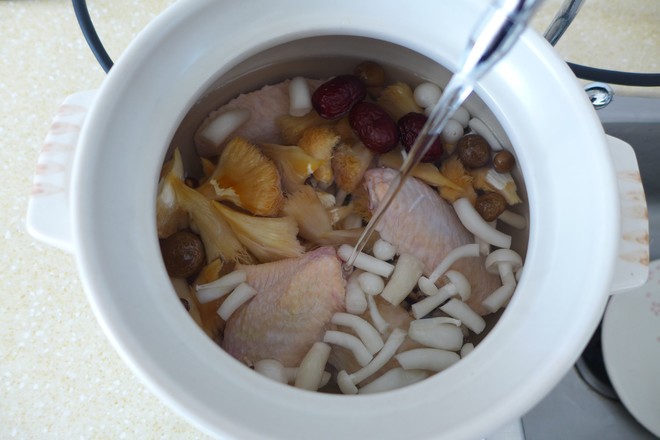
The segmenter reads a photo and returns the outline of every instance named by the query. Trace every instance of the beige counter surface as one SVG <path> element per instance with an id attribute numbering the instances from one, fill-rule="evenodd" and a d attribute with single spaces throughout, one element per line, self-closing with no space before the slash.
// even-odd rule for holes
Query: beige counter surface
<path id="1" fill-rule="evenodd" d="M 38 153 L 57 107 L 66 96 L 78 91 L 99 88 L 105 76 L 89 51 L 77 25 L 70 2 L 66 0 L 0 1 L 0 28 L 4 30 L 0 49 L 0 165 L 2 180 L 0 188 L 0 287 L 3 297 L 0 313 L 0 438 L 201 438 L 205 436 L 153 396 L 122 362 L 103 334 L 87 302 L 71 255 L 33 240 L 25 231 L 26 210 Z M 660 3 L 655 0 L 589 0 L 557 48 L 562 56 L 572 61 L 600 67 L 635 71 L 660 72 Z M 174 0 L 121 1 L 90 0 L 90 11 L 110 55 L 116 59 L 136 34 Z M 535 27 L 543 30 L 561 1 L 548 0 L 535 20 Z M 660 89 L 617 88 L 617 93 L 660 96 Z"/>

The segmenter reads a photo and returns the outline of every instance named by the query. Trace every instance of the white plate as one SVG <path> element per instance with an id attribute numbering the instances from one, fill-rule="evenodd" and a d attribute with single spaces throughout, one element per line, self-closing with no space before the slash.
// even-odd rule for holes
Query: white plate
<path id="1" fill-rule="evenodd" d="M 660 436 L 660 260 L 652 261 L 649 268 L 649 279 L 645 285 L 635 290 L 612 297 L 605 312 L 602 331 L 602 342 L 605 365 L 611 381 L 623 404 L 640 423 L 655 435 Z"/>

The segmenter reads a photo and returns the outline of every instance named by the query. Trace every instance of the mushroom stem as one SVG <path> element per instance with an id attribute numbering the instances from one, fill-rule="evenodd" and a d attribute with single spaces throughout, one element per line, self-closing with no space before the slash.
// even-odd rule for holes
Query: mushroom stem
<path id="1" fill-rule="evenodd" d="M 469 128 L 484 138 L 487 142 L 493 151 L 499 151 L 503 149 L 502 145 L 497 138 L 486 124 L 479 119 L 474 116 L 468 123 Z"/>
<path id="2" fill-rule="evenodd" d="M 369 352 L 373 355 L 379 352 L 383 346 L 383 341 L 378 331 L 367 321 L 353 314 L 340 312 L 334 314 L 331 319 L 332 323 L 339 326 L 345 326 L 350 328 L 355 332 Z"/>
<path id="3" fill-rule="evenodd" d="M 364 272 L 358 276 L 358 281 L 360 286 L 364 292 L 369 295 L 376 295 L 380 294 L 383 290 L 385 286 L 384 281 L 381 277 L 375 274 L 368 272 Z M 396 269 L 394 273 L 396 275 Z"/>
<path id="4" fill-rule="evenodd" d="M 452 249 L 446 256 L 435 268 L 428 278 L 433 284 L 459 259 L 471 257 L 479 257 L 480 254 L 479 245 L 475 244 L 468 244 Z"/>
<path id="5" fill-rule="evenodd" d="M 199 302 L 203 304 L 216 300 L 227 294 L 237 287 L 240 284 L 246 282 L 246 272 L 241 270 L 236 270 L 212 282 L 196 286 L 196 295 Z"/>
<path id="6" fill-rule="evenodd" d="M 515 283 L 506 283 L 494 291 L 482 302 L 482 306 L 489 312 L 493 313 L 503 307 L 512 296 L 514 292 L 516 287 Z"/>
<path id="7" fill-rule="evenodd" d="M 349 375 L 345 370 L 341 370 L 337 375 L 337 383 L 340 389 L 343 394 L 358 394 L 358 389 L 351 379 Z"/>
<path id="8" fill-rule="evenodd" d="M 285 367 L 285 371 L 287 378 L 287 382 L 292 385 L 294 384 L 300 367 Z M 319 388 L 321 388 L 328 384 L 331 378 L 331 374 L 327 371 L 323 371 L 322 378 L 320 383 Z"/>
<path id="9" fill-rule="evenodd" d="M 450 351 L 432 348 L 419 348 L 400 353 L 395 356 L 400 365 L 405 369 L 415 369 L 428 370 L 438 372 L 447 368 L 460 360 L 460 356 L 456 353 Z"/>
<path id="10" fill-rule="evenodd" d="M 398 367 L 388 371 L 378 378 L 363 387 L 359 389 L 359 394 L 368 394 L 387 391 L 397 389 L 420 381 L 428 377 L 430 373 L 423 370 L 408 370 Z"/>
<path id="11" fill-rule="evenodd" d="M 354 355 L 357 362 L 363 367 L 367 365 L 371 361 L 373 357 L 362 342 L 356 337 L 347 333 L 331 330 L 327 330 L 323 338 L 323 342 L 343 347 L 351 351 Z"/>
<path id="12" fill-rule="evenodd" d="M 427 315 L 457 293 L 457 289 L 453 284 L 449 283 L 438 290 L 436 294 L 430 296 L 412 305 L 412 309 L 413 315 L 416 319 L 420 319 Z"/>
<path id="13" fill-rule="evenodd" d="M 511 245 L 512 237 L 490 226 L 478 213 L 470 201 L 466 198 L 459 198 L 452 204 L 462 224 L 471 232 L 484 241 L 495 246 L 508 249 Z"/>
<path id="14" fill-rule="evenodd" d="M 359 252 L 354 262 L 355 267 L 381 276 L 387 278 L 391 275 L 394 270 L 394 265 L 378 259 L 363 252 Z M 354 248 L 346 244 L 342 244 L 337 251 L 339 257 L 344 261 L 348 261 L 352 253 Z"/>
<path id="15" fill-rule="evenodd" d="M 289 115 L 297 117 L 303 116 L 310 112 L 312 108 L 311 95 L 306 79 L 302 77 L 294 77 L 289 84 L 289 97 L 290 101 L 289 110 Z"/>
<path id="16" fill-rule="evenodd" d="M 418 281 L 424 270 L 424 264 L 414 256 L 409 254 L 401 254 L 397 262 L 393 273 L 387 284 L 381 293 L 381 297 L 393 305 L 397 306 L 408 296 Z"/>
<path id="17" fill-rule="evenodd" d="M 220 152 L 219 149 L 223 142 L 228 139 L 231 134 L 250 119 L 252 113 L 247 109 L 236 108 L 222 113 L 216 111 L 211 113 L 203 122 L 194 135 L 194 140 L 200 154 L 204 156 L 216 155 Z"/>
<path id="18" fill-rule="evenodd" d="M 346 307 L 346 311 L 353 314 L 360 315 L 364 313 L 368 308 L 367 299 L 364 292 L 359 284 L 358 276 L 363 273 L 361 270 L 357 270 L 352 273 L 347 282 L 346 287 L 346 294 L 345 299 Z"/>
<path id="19" fill-rule="evenodd" d="M 461 347 L 460 351 L 460 355 L 462 359 L 463 358 L 469 354 L 474 348 L 474 344 L 472 343 L 466 343 Z"/>
<path id="20" fill-rule="evenodd" d="M 248 301 L 257 294 L 257 291 L 251 286 L 245 283 L 242 283 L 237 286 L 222 304 L 217 312 L 223 320 L 227 321 L 236 310 L 242 305 Z"/>
<path id="21" fill-rule="evenodd" d="M 519 271 L 522 267 L 522 259 L 519 254 L 512 250 L 508 249 L 498 249 L 489 255 L 486 259 L 485 263 L 487 272 L 499 274 L 502 282 L 502 286 L 489 295 L 482 303 L 485 308 L 490 312 L 494 312 L 503 306 L 512 296 L 516 286 L 516 278 L 515 271 Z"/>
<path id="22" fill-rule="evenodd" d="M 354 384 L 358 384 L 377 372 L 379 370 L 393 357 L 398 349 L 403 343 L 406 337 L 406 332 L 396 327 L 391 333 L 382 348 L 369 364 L 349 376 L 351 380 Z"/>
<path id="23" fill-rule="evenodd" d="M 294 383 L 294 387 L 315 391 L 321 386 L 325 367 L 331 351 L 330 346 L 322 342 L 315 342 L 312 346 L 301 362 L 296 375 Z"/>
<path id="24" fill-rule="evenodd" d="M 479 334 L 485 329 L 486 324 L 483 318 L 471 309 L 468 305 L 461 301 L 456 299 L 451 299 L 445 304 L 439 308 L 448 315 L 461 321 L 466 327 L 474 332 L 474 333 Z"/>
<path id="25" fill-rule="evenodd" d="M 527 225 L 527 221 L 524 216 L 509 210 L 504 210 L 497 219 L 516 229 L 520 229 L 520 230 L 524 229 Z"/>
<path id="26" fill-rule="evenodd" d="M 418 319 L 411 322 L 408 331 L 408 336 L 413 340 L 428 347 L 453 351 L 459 350 L 463 344 L 463 333 L 460 326 L 448 323 L 441 317 L 440 318 Z"/>
<path id="27" fill-rule="evenodd" d="M 254 364 L 254 370 L 259 373 L 269 378 L 281 383 L 288 383 L 287 375 L 284 367 L 279 361 L 272 359 L 265 359 L 259 361 Z"/>
<path id="28" fill-rule="evenodd" d="M 381 334 L 385 332 L 389 326 L 388 322 L 382 317 L 375 301 L 374 296 L 366 295 L 370 316 L 373 323 L 376 328 Z"/>
<path id="29" fill-rule="evenodd" d="M 471 287 L 466 277 L 458 271 L 449 270 L 445 275 L 449 281 L 435 293 L 420 301 L 412 305 L 412 309 L 413 315 L 417 320 L 427 315 L 454 295 L 458 294 L 464 302 L 471 296 Z M 426 284 L 423 285 L 427 288 Z"/>

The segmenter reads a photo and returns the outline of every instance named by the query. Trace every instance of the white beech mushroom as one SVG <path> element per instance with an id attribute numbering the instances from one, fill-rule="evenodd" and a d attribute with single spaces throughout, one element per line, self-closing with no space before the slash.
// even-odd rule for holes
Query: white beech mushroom
<path id="1" fill-rule="evenodd" d="M 488 311 L 493 312 L 498 310 L 511 298 L 516 286 L 516 281 L 514 272 L 518 270 L 522 267 L 522 259 L 520 255 L 514 251 L 509 249 L 498 249 L 490 254 L 485 260 L 486 270 L 490 273 L 495 274 L 499 274 L 503 285 L 497 289 L 484 300 L 482 304 Z"/>
<path id="2" fill-rule="evenodd" d="M 439 308 L 448 315 L 459 320 L 470 330 L 479 335 L 485 328 L 486 324 L 483 318 L 475 312 L 465 303 L 456 299 L 450 299 L 447 303 Z"/>
<path id="3" fill-rule="evenodd" d="M 471 232 L 486 242 L 495 246 L 502 248 L 510 248 L 512 237 L 494 228 L 487 223 L 475 209 L 471 201 L 466 198 L 459 198 L 452 204 L 462 224 Z"/>
<path id="4" fill-rule="evenodd" d="M 312 109 L 311 95 L 307 81 L 304 77 L 294 77 L 289 84 L 289 114 L 292 116 L 299 117 L 308 114 Z"/>
<path id="5" fill-rule="evenodd" d="M 462 125 L 464 129 L 468 127 L 470 118 L 471 118 L 470 113 L 462 106 L 458 108 L 454 114 L 451 119 L 452 119 L 458 122 Z"/>
<path id="6" fill-rule="evenodd" d="M 474 347 L 474 344 L 472 343 L 465 343 L 461 348 L 459 353 L 461 357 L 462 358 L 463 358 L 473 351 Z"/>
<path id="7" fill-rule="evenodd" d="M 299 367 L 285 367 L 285 371 L 287 378 L 287 384 L 294 385 L 297 375 L 299 371 Z M 331 374 L 327 371 L 324 371 L 322 375 L 321 381 L 318 388 L 321 388 L 328 384 L 331 378 Z"/>
<path id="8" fill-rule="evenodd" d="M 501 195 L 502 195 L 509 205 L 514 205 L 522 202 L 522 201 L 517 193 L 517 186 L 514 179 L 510 173 L 499 173 L 493 169 L 489 169 L 486 174 L 485 180 Z"/>
<path id="9" fill-rule="evenodd" d="M 437 372 L 442 371 L 460 360 L 460 356 L 456 352 L 432 348 L 418 348 L 399 353 L 395 357 L 401 366 L 405 369 L 414 369 L 429 370 Z"/>
<path id="10" fill-rule="evenodd" d="M 350 327 L 360 339 L 369 352 L 373 355 L 379 352 L 384 344 L 379 332 L 367 321 L 358 316 L 348 313 L 339 312 L 332 315 L 331 322 L 336 325 Z"/>
<path id="11" fill-rule="evenodd" d="M 379 275 L 386 278 L 390 277 L 395 267 L 391 264 L 376 258 L 363 252 L 359 252 L 353 266 L 359 269 Z M 354 249 L 351 245 L 342 244 L 337 251 L 338 256 L 344 261 L 348 261 Z"/>
<path id="12" fill-rule="evenodd" d="M 359 394 L 370 394 L 393 390 L 416 383 L 430 376 L 430 372 L 423 370 L 407 370 L 400 367 L 396 367 L 388 371 L 381 376 L 359 389 Z"/>
<path id="13" fill-rule="evenodd" d="M 360 270 L 355 270 L 350 276 L 347 282 L 346 287 L 345 306 L 348 313 L 360 315 L 366 312 L 368 305 L 366 295 L 359 285 L 358 277 L 363 272 Z"/>
<path id="14" fill-rule="evenodd" d="M 196 296 L 199 302 L 203 304 L 216 300 L 229 293 L 242 283 L 246 282 L 246 272 L 241 270 L 236 270 L 212 282 L 196 286 Z"/>
<path id="15" fill-rule="evenodd" d="M 259 373 L 271 379 L 284 384 L 288 383 L 287 375 L 284 367 L 279 361 L 272 359 L 265 359 L 259 361 L 254 364 L 254 370 Z"/>
<path id="16" fill-rule="evenodd" d="M 459 139 L 464 136 L 464 131 L 463 127 L 460 122 L 450 118 L 447 122 L 440 135 L 440 137 L 445 144 L 452 145 L 456 145 Z"/>
<path id="17" fill-rule="evenodd" d="M 340 346 L 349 350 L 352 352 L 356 360 L 361 366 L 365 366 L 372 360 L 373 356 L 365 346 L 360 339 L 348 333 L 331 330 L 328 330 L 324 335 L 323 342 L 334 345 Z"/>
<path id="18" fill-rule="evenodd" d="M 370 317 L 375 328 L 381 333 L 385 332 L 389 326 L 389 324 L 382 316 L 375 301 L 374 296 L 366 295 Z"/>
<path id="19" fill-rule="evenodd" d="M 491 148 L 491 149 L 495 151 L 499 151 L 503 149 L 502 145 L 487 125 L 477 118 L 473 118 L 469 120 L 468 126 L 471 130 L 485 139 Z"/>
<path id="20" fill-rule="evenodd" d="M 413 94 L 414 99 L 417 105 L 425 109 L 434 106 L 440 98 L 442 91 L 440 87 L 433 83 L 429 82 L 423 82 L 415 87 Z"/>
<path id="21" fill-rule="evenodd" d="M 372 273 L 368 272 L 364 272 L 358 276 L 358 281 L 360 286 L 364 292 L 369 295 L 377 295 L 381 293 L 385 287 L 385 283 L 382 277 Z M 396 268 L 394 273 L 396 274 Z"/>
<path id="22" fill-rule="evenodd" d="M 500 220 L 513 228 L 523 230 L 527 225 L 527 221 L 524 216 L 509 210 L 505 210 L 498 216 L 498 220 Z"/>
<path id="23" fill-rule="evenodd" d="M 255 296 L 257 292 L 253 287 L 245 283 L 241 283 L 236 287 L 222 304 L 217 312 L 220 317 L 226 321 L 230 318 L 233 313 L 242 305 Z"/>
<path id="24" fill-rule="evenodd" d="M 475 244 L 468 244 L 452 249 L 445 257 L 435 268 L 428 278 L 424 277 L 420 277 L 418 284 L 421 290 L 428 295 L 434 294 L 433 289 L 437 290 L 435 284 L 440 277 L 459 259 L 471 257 L 479 257 L 480 253 L 479 245 Z M 428 291 L 431 293 L 426 293 Z"/>
<path id="25" fill-rule="evenodd" d="M 453 351 L 459 351 L 463 344 L 463 333 L 460 327 L 460 321 L 451 320 L 459 324 L 449 323 L 443 316 L 438 318 L 418 319 L 411 322 L 408 331 L 408 336 L 414 341 L 431 348 L 435 348 Z"/>
<path id="26" fill-rule="evenodd" d="M 483 240 L 479 237 L 475 235 L 475 242 L 479 247 L 480 254 L 486 256 L 490 254 L 491 250 L 491 245 Z M 493 227 L 495 227 L 496 223 L 497 222 L 489 222 L 489 224 Z"/>
<path id="27" fill-rule="evenodd" d="M 348 376 L 351 382 L 356 385 L 364 381 L 385 366 L 394 356 L 396 352 L 406 339 L 406 332 L 396 327 L 391 333 L 382 348 L 369 364 L 352 374 Z"/>
<path id="28" fill-rule="evenodd" d="M 382 239 L 378 239 L 374 244 L 372 250 L 373 255 L 377 258 L 384 261 L 388 261 L 394 258 L 396 255 L 397 250 L 395 246 L 388 242 Z"/>
<path id="29" fill-rule="evenodd" d="M 343 394 L 358 394 L 358 389 L 351 379 L 349 375 L 345 370 L 340 370 L 337 375 L 337 385 L 339 386 L 340 390 Z"/>
<path id="30" fill-rule="evenodd" d="M 459 272 L 450 270 L 445 275 L 449 282 L 443 286 L 434 294 L 412 305 L 412 309 L 413 315 L 416 319 L 420 319 L 427 315 L 453 296 L 458 294 L 464 302 L 471 296 L 471 285 L 465 276 Z"/>
<path id="31" fill-rule="evenodd" d="M 251 115 L 250 109 L 236 108 L 221 113 L 217 111 L 211 112 L 207 118 L 202 123 L 195 133 L 194 138 L 198 153 L 202 156 L 211 156 L 220 154 L 220 146 L 228 139 L 230 135 L 250 119 Z"/>
<path id="32" fill-rule="evenodd" d="M 423 272 L 424 268 L 424 264 L 417 258 L 410 254 L 402 254 L 397 261 L 393 274 L 382 292 L 381 297 L 393 305 L 397 306 L 409 295 L 417 283 Z"/>
<path id="33" fill-rule="evenodd" d="M 294 385 L 295 387 L 314 391 L 318 390 L 321 386 L 325 369 L 331 350 L 330 346 L 322 342 L 315 342 L 312 346 L 301 362 L 295 377 Z"/>

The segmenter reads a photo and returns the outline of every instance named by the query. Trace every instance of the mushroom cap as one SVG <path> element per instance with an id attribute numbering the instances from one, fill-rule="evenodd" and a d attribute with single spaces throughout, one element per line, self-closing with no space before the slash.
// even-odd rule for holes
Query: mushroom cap
<path id="1" fill-rule="evenodd" d="M 426 277 L 423 276 L 419 278 L 418 282 L 418 286 L 423 293 L 428 296 L 431 296 L 437 294 L 438 289 L 434 282 L 433 282 Z"/>
<path id="2" fill-rule="evenodd" d="M 485 265 L 487 271 L 492 274 L 499 274 L 499 265 L 503 263 L 510 264 L 512 269 L 514 272 L 523 266 L 522 257 L 518 253 L 510 249 L 497 249 L 489 254 L 486 258 Z"/>
<path id="3" fill-rule="evenodd" d="M 445 275 L 454 286 L 462 301 L 467 301 L 471 295 L 471 286 L 467 278 L 461 273 L 454 270 L 450 270 L 445 273 Z"/>

